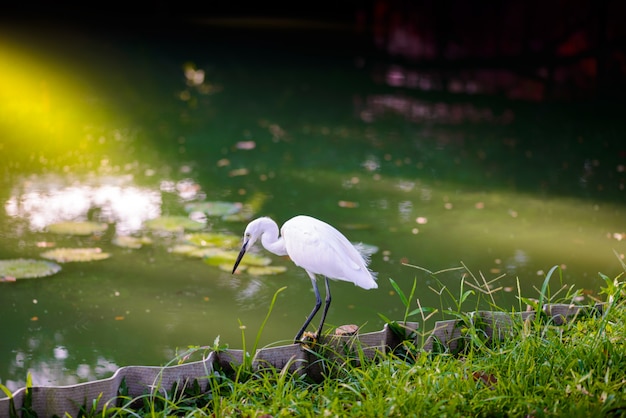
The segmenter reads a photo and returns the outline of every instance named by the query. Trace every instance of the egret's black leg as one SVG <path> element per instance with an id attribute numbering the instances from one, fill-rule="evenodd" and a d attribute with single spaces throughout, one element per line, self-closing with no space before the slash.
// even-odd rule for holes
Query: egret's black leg
<path id="1" fill-rule="evenodd" d="M 312 311 L 307 318 L 305 322 L 297 334 L 294 340 L 294 343 L 297 343 L 301 338 L 305 330 L 315 315 L 319 310 L 321 306 L 321 299 L 319 291 L 316 280 L 314 275 L 309 273 L 309 275 L 311 278 L 313 289 L 315 293 L 316 299 L 316 303 Z"/>
<path id="2" fill-rule="evenodd" d="M 317 332 L 316 339 L 317 340 L 319 340 L 325 320 L 331 301 L 331 295 L 329 286 L 329 282 L 327 277 L 325 277 L 325 291 L 326 289 L 325 305 L 320 324 Z"/>

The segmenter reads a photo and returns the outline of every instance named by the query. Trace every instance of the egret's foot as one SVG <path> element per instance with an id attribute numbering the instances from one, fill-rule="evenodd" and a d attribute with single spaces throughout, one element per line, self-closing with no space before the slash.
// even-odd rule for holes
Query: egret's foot
<path id="1" fill-rule="evenodd" d="M 319 340 L 319 334 L 310 332 L 309 333 L 308 331 L 303 333 L 302 337 L 300 340 L 296 340 L 295 339 L 294 344 L 300 344 L 308 348 L 310 348 L 316 344 Z"/>

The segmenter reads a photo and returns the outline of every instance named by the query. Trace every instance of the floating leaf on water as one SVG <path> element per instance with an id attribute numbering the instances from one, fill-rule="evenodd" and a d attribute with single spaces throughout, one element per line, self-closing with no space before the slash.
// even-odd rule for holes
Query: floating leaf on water
<path id="1" fill-rule="evenodd" d="M 238 168 L 240 169 L 236 169 L 232 170 L 228 173 L 230 177 L 244 176 L 249 174 L 250 170 L 246 168 Z"/>
<path id="2" fill-rule="evenodd" d="M 47 228 L 48 232 L 59 234 L 78 235 L 85 236 L 98 233 L 101 233 L 107 230 L 109 224 L 103 223 L 91 222 L 87 221 L 81 222 L 76 222 L 68 221 L 66 222 L 61 222 L 48 225 Z"/>
<path id="3" fill-rule="evenodd" d="M 221 264 L 226 264 L 230 263 L 232 267 L 238 256 L 238 252 L 234 251 L 220 250 L 218 252 L 212 255 L 208 256 L 204 259 L 204 262 L 210 265 L 217 266 Z"/>
<path id="4" fill-rule="evenodd" d="M 256 142 L 254 141 L 240 141 L 235 144 L 237 149 L 246 150 L 251 150 L 255 148 L 256 146 Z"/>
<path id="5" fill-rule="evenodd" d="M 198 247 L 194 245 L 182 244 L 178 245 L 176 245 L 168 250 L 170 253 L 182 255 L 188 255 L 194 251 L 198 250 Z"/>
<path id="6" fill-rule="evenodd" d="M 265 275 L 273 275 L 283 273 L 288 269 L 284 266 L 250 266 L 247 270 L 248 274 L 256 276 Z"/>
<path id="7" fill-rule="evenodd" d="M 11 278 L 7 280 L 0 280 L 0 282 L 5 281 L 15 281 L 11 279 L 29 279 L 50 276 L 60 271 L 62 267 L 57 264 L 49 261 L 29 259 L 23 259 L 18 259 L 0 260 L 0 277 Z"/>
<path id="8" fill-rule="evenodd" d="M 271 259 L 269 258 L 254 254 L 246 253 L 243 258 L 241 262 L 243 264 L 250 266 L 266 266 L 270 264 L 271 263 Z M 238 256 L 238 251 L 237 254 Z"/>
<path id="9" fill-rule="evenodd" d="M 232 264 L 225 263 L 227 264 L 219 264 L 218 267 L 221 270 L 230 273 L 232 273 L 233 268 L 233 264 L 231 263 Z M 236 272 L 235 273 L 241 272 L 247 270 L 248 266 L 240 264 L 237 268 Z"/>
<path id="10" fill-rule="evenodd" d="M 183 244 L 179 244 L 169 249 L 170 253 L 192 257 L 203 258 L 213 256 L 219 254 L 224 250 L 214 247 L 210 247 L 204 248 L 193 245 Z"/>
<path id="11" fill-rule="evenodd" d="M 194 257 L 202 258 L 211 257 L 217 257 L 224 251 L 220 249 L 215 247 L 211 247 L 209 248 L 197 248 L 189 253 L 189 256 Z"/>
<path id="12" fill-rule="evenodd" d="M 344 208 L 355 208 L 359 206 L 357 202 L 347 201 L 341 200 L 338 202 L 338 206 Z"/>
<path id="13" fill-rule="evenodd" d="M 134 249 L 139 249 L 144 245 L 148 245 L 152 244 L 151 238 L 145 237 L 120 236 L 118 234 L 112 241 L 113 244 L 120 247 Z"/>
<path id="14" fill-rule="evenodd" d="M 61 263 L 70 262 L 82 262 L 97 261 L 109 258 L 110 254 L 102 251 L 100 248 L 92 247 L 94 248 L 60 248 L 48 251 L 41 254 L 41 257 L 54 260 Z"/>
<path id="15" fill-rule="evenodd" d="M 235 214 L 239 212 L 242 208 L 242 203 L 238 202 L 233 202 L 213 201 L 211 202 L 195 202 L 185 205 L 185 211 L 189 213 L 194 212 L 202 212 L 209 216 L 225 216 Z"/>
<path id="16" fill-rule="evenodd" d="M 287 271 L 287 267 L 283 266 L 255 265 L 248 265 L 240 264 L 237 268 L 236 272 L 240 272 L 245 271 L 250 275 L 255 276 L 259 276 L 274 275 L 283 273 Z M 233 267 L 232 263 L 225 263 L 217 265 L 221 270 L 231 273 Z"/>
<path id="17" fill-rule="evenodd" d="M 145 226 L 150 229 L 156 231 L 176 233 L 174 232 L 182 232 L 185 230 L 190 230 L 194 231 L 203 229 L 206 224 L 195 221 L 183 216 L 163 216 L 158 218 L 152 219 L 145 222 Z"/>
<path id="18" fill-rule="evenodd" d="M 238 246 L 241 242 L 241 238 L 238 236 L 226 234 L 216 233 L 193 233 L 185 236 L 185 240 L 188 242 L 198 246 L 214 246 L 224 248 L 232 248 Z"/>
<path id="19" fill-rule="evenodd" d="M 216 255 L 209 256 L 204 260 L 207 264 L 215 266 L 219 266 L 221 264 L 226 264 L 231 263 L 231 267 L 237 259 L 239 252 L 237 251 L 232 251 L 222 250 L 215 254 Z M 265 266 L 270 264 L 271 260 L 270 258 L 248 253 L 246 253 L 241 261 L 241 265 L 254 266 Z"/>
<path id="20" fill-rule="evenodd" d="M 188 254 L 189 256 L 201 258 L 218 256 L 225 250 L 219 249 L 221 248 L 214 247 L 200 248 L 196 247 L 196 249 Z"/>

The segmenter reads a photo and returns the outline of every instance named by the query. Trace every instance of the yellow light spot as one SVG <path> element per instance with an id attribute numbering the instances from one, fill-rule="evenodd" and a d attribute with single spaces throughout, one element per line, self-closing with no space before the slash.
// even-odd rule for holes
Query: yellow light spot
<path id="1" fill-rule="evenodd" d="M 9 151 L 9 155 L 3 155 L 5 160 L 20 158 L 35 158 L 42 164 L 54 164 L 57 156 L 75 155 L 75 163 L 79 163 L 82 156 L 91 147 L 100 148 L 111 139 L 105 136 L 95 137 L 86 132 L 87 127 L 101 125 L 110 115 L 101 102 L 90 100 L 100 95 L 73 73 L 78 71 L 60 62 L 53 61 L 42 52 L 25 45 L 9 43 L 8 39 L 0 39 L 0 113 L 2 117 L 3 130 L 0 148 Z M 77 154 L 76 150 L 84 151 Z"/>

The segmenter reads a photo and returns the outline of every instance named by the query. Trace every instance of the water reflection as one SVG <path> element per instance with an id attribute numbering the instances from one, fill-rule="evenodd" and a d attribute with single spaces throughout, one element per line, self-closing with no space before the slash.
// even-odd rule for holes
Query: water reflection
<path id="1" fill-rule="evenodd" d="M 247 310 L 255 309 L 261 306 L 266 306 L 267 302 L 266 297 L 258 298 L 260 292 L 264 286 L 260 280 L 256 279 L 252 279 L 247 282 L 244 287 L 239 288 L 236 295 L 236 300 L 240 307 Z"/>
<path id="2" fill-rule="evenodd" d="M 70 385 L 105 378 L 114 373 L 120 366 L 113 361 L 100 354 L 94 353 L 95 358 L 87 363 L 76 364 L 75 354 L 70 352 L 68 348 L 62 345 L 58 345 L 52 348 L 52 352 L 48 351 L 48 355 L 41 354 L 42 346 L 47 345 L 40 339 L 32 335 L 28 342 L 28 351 L 17 350 L 8 366 L 8 370 L 11 376 L 26 376 L 26 370 L 31 375 L 33 386 L 40 386 L 59 385 L 57 386 Z M 25 380 L 6 379 L 1 383 L 11 390 L 15 391 L 26 385 Z M 55 338 L 60 337 L 56 334 Z"/>
<path id="3" fill-rule="evenodd" d="M 520 270 L 525 268 L 530 262 L 530 258 L 528 254 L 522 249 L 516 249 L 513 255 L 507 259 L 504 263 L 505 267 L 510 274 L 516 276 Z"/>
<path id="4" fill-rule="evenodd" d="M 65 179 L 54 176 L 41 176 L 28 178 L 15 187 L 5 204 L 6 213 L 11 217 L 25 219 L 31 231 L 43 231 L 48 225 L 62 221 L 91 219 L 114 224 L 118 235 L 128 235 L 140 230 L 144 221 L 158 217 L 161 213 L 162 197 L 158 190 L 132 185 L 132 177 L 109 177 L 84 181 Z M 185 187 L 181 187 L 180 195 L 186 196 L 188 192 Z"/>
<path id="5" fill-rule="evenodd" d="M 392 65 L 375 75 L 376 79 L 392 87 L 400 87 L 428 92 L 446 92 L 454 94 L 476 95 L 480 94 L 493 95 L 503 94 L 512 99 L 518 99 L 538 101 L 543 100 L 545 88 L 540 82 L 533 80 L 521 80 L 519 76 L 509 70 L 487 69 L 477 69 L 462 71 L 458 70 L 447 73 L 438 71 L 415 70 L 396 65 Z"/>
<path id="6" fill-rule="evenodd" d="M 355 111 L 364 122 L 372 123 L 389 114 L 397 114 L 403 116 L 408 121 L 415 123 L 431 122 L 446 125 L 458 125 L 464 123 L 475 123 L 508 124 L 514 120 L 514 113 L 508 110 L 497 116 L 492 109 L 487 107 L 480 107 L 470 103 L 454 103 L 432 102 L 401 95 L 385 94 L 387 95 L 369 95 L 363 100 L 355 100 Z M 368 166 L 373 165 L 368 159 Z"/>
<path id="7" fill-rule="evenodd" d="M 195 180 L 187 178 L 188 179 L 183 179 L 176 182 L 171 180 L 162 180 L 159 187 L 161 191 L 169 193 L 175 193 L 182 201 L 201 200 L 205 198 L 206 194 L 202 190 L 200 185 Z"/>

